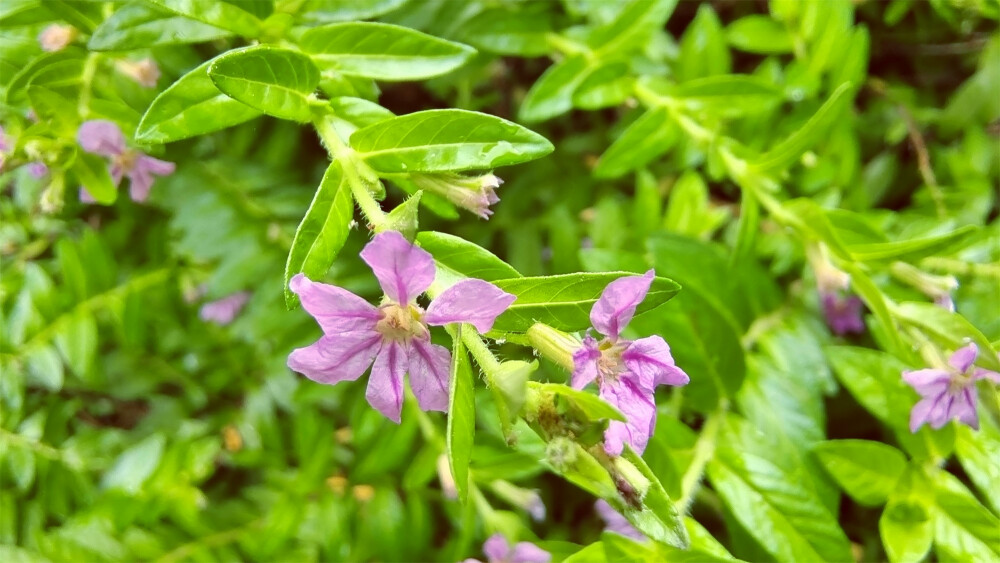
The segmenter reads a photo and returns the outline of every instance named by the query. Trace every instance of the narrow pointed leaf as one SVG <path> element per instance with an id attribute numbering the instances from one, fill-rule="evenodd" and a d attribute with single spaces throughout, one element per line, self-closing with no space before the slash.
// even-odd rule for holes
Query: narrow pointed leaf
<path id="1" fill-rule="evenodd" d="M 275 117 L 301 122 L 309 121 L 311 117 L 309 97 L 320 83 L 319 71 L 308 57 L 298 52 L 266 46 L 256 46 L 229 52 L 215 59 L 208 68 L 209 76 L 220 91 L 236 100 Z"/>

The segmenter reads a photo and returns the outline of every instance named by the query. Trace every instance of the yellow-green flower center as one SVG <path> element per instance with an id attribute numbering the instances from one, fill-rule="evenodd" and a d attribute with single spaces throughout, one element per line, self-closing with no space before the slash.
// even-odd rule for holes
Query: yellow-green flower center
<path id="1" fill-rule="evenodd" d="M 386 339 L 401 342 L 409 342 L 413 337 L 426 338 L 429 334 L 427 326 L 421 319 L 423 311 L 418 307 L 411 305 L 401 305 L 394 303 L 388 303 L 379 308 L 384 317 L 376 323 L 376 329 Z"/>

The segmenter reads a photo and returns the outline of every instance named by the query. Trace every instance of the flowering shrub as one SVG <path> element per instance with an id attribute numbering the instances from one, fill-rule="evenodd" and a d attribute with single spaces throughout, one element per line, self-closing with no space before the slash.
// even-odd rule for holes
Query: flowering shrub
<path id="1" fill-rule="evenodd" d="M 13 561 L 157 560 L 598 562 L 603 561 L 992 561 L 1000 558 L 1000 354 L 1000 235 L 997 205 L 1000 42 L 996 2 L 801 0 L 754 2 L 408 0 L 8 0 L 0 4 L 0 327 L 1 557 Z"/>

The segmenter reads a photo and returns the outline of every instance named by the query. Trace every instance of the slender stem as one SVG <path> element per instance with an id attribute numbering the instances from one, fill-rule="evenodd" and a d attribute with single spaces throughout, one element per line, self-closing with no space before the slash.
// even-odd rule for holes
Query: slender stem
<path id="1" fill-rule="evenodd" d="M 181 561 L 190 559 L 192 555 L 202 548 L 210 548 L 220 546 L 237 541 L 245 534 L 251 530 L 258 527 L 263 523 L 263 519 L 258 519 L 243 526 L 209 535 L 192 542 L 184 544 L 165 554 L 156 560 L 157 563 L 170 563 L 176 561 Z"/>
<path id="2" fill-rule="evenodd" d="M 486 375 L 487 381 L 492 387 L 493 381 L 493 375 L 500 369 L 500 363 L 478 333 L 470 326 L 468 330 L 463 330 L 461 336 L 467 348 L 482 369 Z"/>
<path id="3" fill-rule="evenodd" d="M 683 513 L 687 511 L 695 495 L 708 463 L 714 456 L 719 432 L 725 412 L 724 404 L 715 412 L 709 415 L 701 429 L 701 433 L 694 447 L 693 458 L 691 463 L 681 479 L 681 497 L 674 503 L 678 510 Z"/>
<path id="4" fill-rule="evenodd" d="M 63 451 L 59 449 L 44 443 L 26 438 L 25 437 L 2 428 L 0 428 L 0 443 L 11 446 L 29 450 L 36 454 L 49 459 L 61 462 L 73 469 L 79 470 L 85 468 L 79 460 L 68 459 Z"/>
<path id="5" fill-rule="evenodd" d="M 387 216 L 362 179 L 360 168 L 368 166 L 361 161 L 353 150 L 341 139 L 328 115 L 323 115 L 312 121 L 316 130 L 332 159 L 341 163 L 343 173 L 349 184 L 355 201 L 368 222 L 374 227 L 378 227 L 386 222 Z"/>
<path id="6" fill-rule="evenodd" d="M 85 62 L 81 78 L 81 91 L 78 106 L 78 112 L 81 118 L 87 119 L 89 113 L 89 105 L 92 94 L 92 84 L 96 73 L 99 56 L 100 57 L 99 53 L 93 52 L 89 53 Z"/>

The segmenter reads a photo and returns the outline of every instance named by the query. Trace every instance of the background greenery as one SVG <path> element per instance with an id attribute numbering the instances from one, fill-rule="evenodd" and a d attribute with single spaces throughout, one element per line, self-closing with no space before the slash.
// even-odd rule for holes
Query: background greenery
<path id="1" fill-rule="evenodd" d="M 899 379 L 900 371 L 924 366 L 923 352 L 945 354 L 970 338 L 980 343 L 984 367 L 994 363 L 1000 328 L 997 135 L 1000 130 L 1000 8 L 994 0 L 695 2 L 526 2 L 417 0 L 228 2 L 244 19 L 211 21 L 197 42 L 179 41 L 165 26 L 207 21 L 198 9 L 163 1 L 119 3 L 8 0 L 0 5 L 0 79 L 3 127 L 17 139 L 2 174 L 0 311 L 2 316 L 0 557 L 7 561 L 184 560 L 335 561 L 456 560 L 479 555 L 482 540 L 497 530 L 576 560 L 994 560 L 1000 556 L 997 394 L 984 386 L 979 433 L 960 426 L 910 434 L 905 422 L 917 395 Z M 519 422 L 516 447 L 508 448 L 489 389 L 477 388 L 477 436 L 472 450 L 473 500 L 462 505 L 441 489 L 446 416 L 406 407 L 401 426 L 390 424 L 364 402 L 364 384 L 316 385 L 285 368 L 287 353 L 319 336 L 314 321 L 301 310 L 286 310 L 282 286 L 292 240 L 330 159 L 311 128 L 267 115 L 165 145 L 151 133 L 141 147 L 178 165 L 176 174 L 155 182 L 149 204 L 83 205 L 76 200 L 75 130 L 82 119 L 111 118 L 131 136 L 161 91 L 206 60 L 255 40 L 284 45 L 302 25 L 376 19 L 476 48 L 459 67 L 388 77 L 325 76 L 322 92 L 374 100 L 397 115 L 436 108 L 475 110 L 521 123 L 553 142 L 552 155 L 495 171 L 506 181 L 488 222 L 424 194 L 419 228 L 451 233 L 491 250 L 525 276 L 654 268 L 684 286 L 678 297 L 632 324 L 635 335 L 662 334 L 693 382 L 681 392 L 661 392 L 659 425 L 644 458 L 688 520 L 693 552 L 604 534 L 591 497 L 553 473 L 543 440 Z M 868 305 L 866 334 L 834 339 L 825 328 L 804 246 L 823 242 Z M 369 237 L 361 214 L 325 279 L 375 300 L 379 290 L 357 253 Z M 891 272 L 897 260 L 959 280 L 952 315 Z M 201 303 L 250 290 L 251 300 L 232 324 L 221 327 L 198 318 Z M 42 54 L 36 37 L 55 21 L 72 24 L 82 35 L 58 57 Z M 152 56 L 163 74 L 156 88 L 142 88 L 115 65 Z M 502 359 L 531 359 L 531 350 L 507 341 L 494 348 Z M 534 379 L 564 383 L 565 370 L 543 359 Z M 407 185 L 390 183 L 383 209 L 402 203 Z M 36 180 L 21 163 L 44 160 L 51 173 Z M 121 14 L 154 14 L 145 29 Z M 533 490 L 547 511 L 533 520 Z M 60 96 L 51 105 L 35 86 Z"/>

